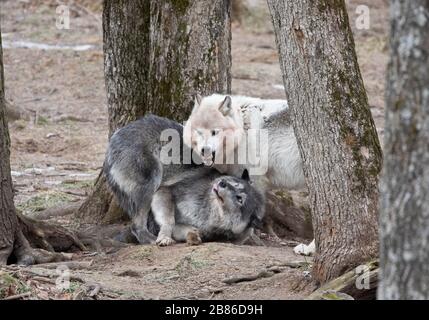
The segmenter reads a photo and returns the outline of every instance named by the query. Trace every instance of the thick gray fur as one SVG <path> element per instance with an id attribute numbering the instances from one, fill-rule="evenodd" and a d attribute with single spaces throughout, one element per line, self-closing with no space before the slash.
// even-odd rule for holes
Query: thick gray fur
<path id="1" fill-rule="evenodd" d="M 188 232 L 198 233 L 203 241 L 226 240 L 232 241 L 239 240 L 247 235 L 249 230 L 260 224 L 264 214 L 265 203 L 263 194 L 255 189 L 249 181 L 247 170 L 242 178 L 222 175 L 214 169 L 200 168 L 190 175 L 175 183 L 167 186 L 162 186 L 155 195 L 152 204 L 152 211 L 155 221 L 160 228 L 157 242 L 162 245 L 167 245 L 175 241 L 186 241 Z"/>
<path id="2" fill-rule="evenodd" d="M 180 229 L 180 225 L 188 225 L 199 229 L 203 238 L 210 239 L 218 234 L 230 238 L 229 229 L 235 235 L 238 223 L 234 223 L 236 209 L 230 217 L 228 207 L 224 211 L 226 218 L 219 219 L 212 215 L 213 211 L 208 196 L 210 186 L 214 179 L 219 179 L 219 173 L 213 169 L 205 168 L 194 163 L 188 164 L 162 164 L 160 160 L 160 150 L 165 143 L 161 142 L 160 135 L 165 129 L 176 129 L 180 137 L 181 156 L 185 147 L 182 140 L 183 126 L 171 120 L 153 115 L 148 115 L 117 130 L 110 139 L 103 168 L 110 188 L 116 196 L 120 205 L 129 215 L 132 220 L 132 232 L 139 243 L 153 243 L 156 238 L 148 229 L 148 217 L 155 194 L 159 192 L 158 201 L 163 196 L 168 198 L 164 202 L 165 206 L 160 208 L 163 213 L 175 211 L 174 218 L 167 221 L 167 225 L 171 225 L 172 221 L 179 226 L 176 231 Z M 262 218 L 263 210 L 256 213 L 254 208 L 260 208 L 255 204 L 250 207 L 245 204 L 241 218 L 248 222 L 255 216 Z M 252 194 L 251 198 L 261 200 L 260 207 L 263 208 L 263 199 Z M 255 192 L 253 188 L 246 182 L 250 189 L 246 188 L 246 192 Z M 163 233 L 169 234 L 168 227 Z M 166 224 L 162 220 L 161 227 Z M 164 196 L 169 193 L 171 198 Z M 174 239 L 174 228 L 172 234 Z"/>

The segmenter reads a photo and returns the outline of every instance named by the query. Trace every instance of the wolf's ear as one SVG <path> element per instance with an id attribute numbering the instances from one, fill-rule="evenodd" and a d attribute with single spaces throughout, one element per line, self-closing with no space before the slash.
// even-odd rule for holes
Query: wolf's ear
<path id="1" fill-rule="evenodd" d="M 231 115 L 230 114 L 232 110 L 232 101 L 230 96 L 226 96 L 222 103 L 221 103 L 219 107 L 219 111 L 225 116 Z"/>
<path id="2" fill-rule="evenodd" d="M 192 113 L 196 111 L 199 107 L 201 105 L 202 99 L 203 99 L 201 95 L 197 93 L 195 96 L 194 103 L 194 107 L 192 111 Z"/>
<path id="3" fill-rule="evenodd" d="M 201 95 L 198 93 L 197 93 L 195 97 L 195 105 L 196 107 L 200 105 L 201 105 L 202 99 L 203 99 Z"/>
<path id="4" fill-rule="evenodd" d="M 242 174 L 241 180 L 242 179 L 246 181 L 250 181 L 249 173 L 247 169 L 245 169 Z"/>

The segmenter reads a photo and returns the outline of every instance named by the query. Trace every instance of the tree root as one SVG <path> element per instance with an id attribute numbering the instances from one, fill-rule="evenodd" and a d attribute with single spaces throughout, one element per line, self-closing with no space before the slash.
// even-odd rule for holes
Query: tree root
<path id="1" fill-rule="evenodd" d="M 44 263 L 55 262 L 70 260 L 73 255 L 69 253 L 59 253 L 37 248 L 32 248 L 29 242 L 21 230 L 18 233 L 14 248 L 14 255 L 16 259 L 17 264 L 24 265 L 40 264 Z"/>
<path id="2" fill-rule="evenodd" d="M 47 209 L 40 212 L 35 217 L 39 220 L 48 220 L 48 219 L 60 217 L 75 214 L 82 204 L 82 202 L 76 202 L 78 203 L 67 204 L 67 205 L 50 208 Z"/>
<path id="3" fill-rule="evenodd" d="M 233 284 L 243 282 L 254 281 L 262 278 L 266 278 L 271 277 L 276 274 L 283 272 L 287 268 L 295 268 L 308 267 L 308 263 L 301 261 L 293 261 L 289 262 L 283 262 L 279 264 L 269 265 L 263 270 L 256 274 L 250 275 L 246 275 L 231 277 L 221 281 L 227 284 Z"/>
<path id="4" fill-rule="evenodd" d="M 17 213 L 21 227 L 21 230 L 26 239 L 30 242 L 33 247 L 40 248 L 50 252 L 61 251 L 69 251 L 73 246 L 80 250 L 84 251 L 87 250 L 85 246 L 74 233 L 61 226 L 47 223 L 29 218 L 19 213 Z"/>
<path id="5" fill-rule="evenodd" d="M 308 300 L 337 300 L 346 298 L 343 294 L 350 296 L 357 300 L 375 300 L 376 296 L 376 291 L 378 283 L 378 261 L 373 261 L 361 266 L 362 267 L 359 273 L 357 269 L 354 269 L 331 281 L 325 284 L 307 297 Z"/>
<path id="6" fill-rule="evenodd" d="M 273 276 L 275 273 L 273 271 L 263 270 L 257 274 L 251 275 L 246 275 L 228 278 L 221 281 L 227 284 L 233 284 L 243 282 L 254 281 L 261 278 L 267 278 Z"/>
<path id="7" fill-rule="evenodd" d="M 271 191 L 267 193 L 266 204 L 266 215 L 264 219 L 264 231 L 278 241 L 285 237 L 290 238 L 299 238 L 300 240 L 311 239 L 313 235 L 310 213 L 304 197 L 295 192 L 293 197 L 291 193 L 281 190 L 277 191 Z"/>
<path id="8" fill-rule="evenodd" d="M 86 250 L 85 246 L 74 233 L 60 226 L 32 219 L 17 212 L 18 227 L 15 233 L 14 242 L 12 251 L 8 255 L 9 259 L 3 263 L 14 263 L 24 265 L 41 264 L 55 262 L 67 261 L 72 259 L 73 253 L 65 253 L 65 251 Z"/>

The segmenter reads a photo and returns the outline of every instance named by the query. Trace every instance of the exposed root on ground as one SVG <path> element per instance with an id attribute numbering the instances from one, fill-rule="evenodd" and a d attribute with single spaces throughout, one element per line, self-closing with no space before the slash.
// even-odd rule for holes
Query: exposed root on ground
<path id="1" fill-rule="evenodd" d="M 233 284 L 243 282 L 254 281 L 262 278 L 266 278 L 271 277 L 276 274 L 283 272 L 287 268 L 295 268 L 308 267 L 309 264 L 305 262 L 299 262 L 294 261 L 290 262 L 285 262 L 281 264 L 272 265 L 261 271 L 256 274 L 248 275 L 243 275 L 231 277 L 223 280 L 223 282 L 230 285 Z"/>
<path id="2" fill-rule="evenodd" d="M 82 202 L 75 202 L 77 203 L 68 204 L 61 206 L 49 208 L 38 213 L 36 216 L 38 220 L 47 220 L 52 218 L 56 218 L 65 216 L 75 214 L 82 204 Z"/>
<path id="3" fill-rule="evenodd" d="M 372 261 L 361 266 L 360 271 L 354 269 L 337 278 L 332 280 L 325 284 L 308 296 L 307 300 L 339 300 L 350 299 L 350 297 L 357 300 L 376 300 L 376 292 L 378 284 L 378 261 Z"/>

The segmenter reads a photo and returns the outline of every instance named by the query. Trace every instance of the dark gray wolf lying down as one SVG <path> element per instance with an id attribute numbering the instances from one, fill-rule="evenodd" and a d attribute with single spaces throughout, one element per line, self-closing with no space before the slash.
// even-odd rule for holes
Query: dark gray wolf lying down
<path id="1" fill-rule="evenodd" d="M 177 241 L 185 241 L 189 232 L 196 239 L 195 233 L 204 240 L 229 240 L 240 239 L 249 233 L 253 226 L 260 222 L 264 214 L 264 196 L 252 186 L 245 170 L 242 178 L 222 175 L 213 169 L 202 166 L 199 158 L 183 144 L 183 126 L 171 120 L 152 115 L 148 115 L 117 130 L 111 137 L 104 162 L 104 171 L 108 182 L 120 205 L 128 214 L 132 220 L 131 231 L 139 243 L 152 243 L 156 240 L 159 245 L 167 245 Z M 176 149 L 179 160 L 175 163 L 165 163 L 162 158 L 164 147 L 176 141 Z M 155 223 L 148 223 L 151 207 Z M 173 131 L 178 134 L 169 140 L 164 138 Z M 156 226 L 160 227 L 157 239 L 151 231 L 158 231 Z"/>
<path id="2" fill-rule="evenodd" d="M 186 241 L 192 244 L 196 244 L 202 241 L 227 240 L 243 242 L 252 228 L 260 224 L 264 208 L 264 200 L 262 194 L 250 185 L 247 169 L 243 174 L 243 178 L 222 175 L 213 169 L 199 168 L 185 178 L 170 185 L 161 186 L 154 196 L 152 203 L 152 211 L 155 222 L 159 227 L 157 242 L 160 245 L 168 245 L 178 241 Z"/>

